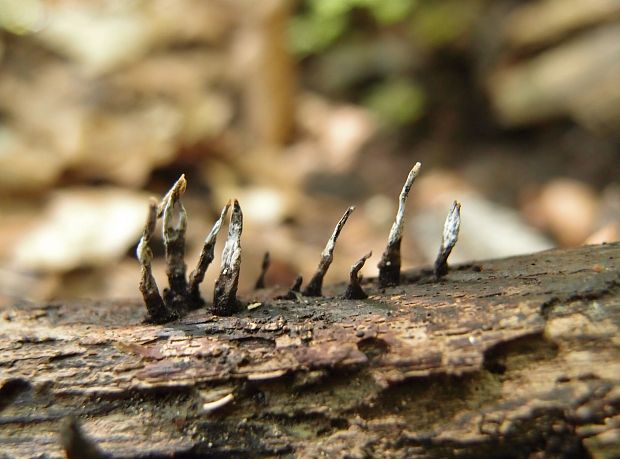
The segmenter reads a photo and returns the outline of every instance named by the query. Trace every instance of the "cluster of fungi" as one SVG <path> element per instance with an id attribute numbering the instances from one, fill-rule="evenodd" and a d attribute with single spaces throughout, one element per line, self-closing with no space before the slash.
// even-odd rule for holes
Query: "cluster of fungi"
<path id="1" fill-rule="evenodd" d="M 227 239 L 222 253 L 220 273 L 216 281 L 210 310 L 216 315 L 225 316 L 231 315 L 239 310 L 241 303 L 236 297 L 241 263 L 241 237 L 243 226 L 243 214 L 238 201 L 227 202 L 205 240 L 197 266 L 187 278 L 185 260 L 185 235 L 187 224 L 187 214 L 180 199 L 186 188 L 186 179 L 182 175 L 158 205 L 155 199 L 151 199 L 144 231 L 137 248 L 137 256 L 141 266 L 140 288 L 148 313 L 148 321 L 155 323 L 165 323 L 181 317 L 191 310 L 197 309 L 207 304 L 200 294 L 200 285 L 214 257 L 216 239 L 224 220 L 232 207 Z M 401 263 L 400 250 L 404 226 L 405 204 L 412 185 L 419 172 L 421 164 L 417 162 L 410 171 L 400 194 L 397 214 L 389 234 L 387 246 L 378 265 L 379 270 L 378 283 L 380 288 L 398 285 L 400 281 Z M 322 253 L 318 268 L 306 287 L 302 289 L 302 277 L 298 276 L 286 295 L 274 299 L 278 300 L 295 300 L 301 296 L 314 297 L 321 296 L 324 277 L 332 261 L 336 240 L 355 207 L 349 207 L 338 222 Z M 435 276 L 439 279 L 448 272 L 447 260 L 457 240 L 460 224 L 460 204 L 455 200 L 450 210 L 444 226 L 441 245 L 434 267 Z M 162 219 L 166 269 L 169 285 L 161 294 L 153 275 L 151 265 L 153 257 L 151 242 L 158 219 Z M 368 298 L 360 283 L 361 277 L 359 272 L 372 253 L 368 252 L 351 266 L 350 280 L 344 295 L 345 299 L 357 300 Z M 265 274 L 269 266 L 269 256 L 267 252 L 263 261 L 261 273 L 255 288 L 265 288 Z"/>

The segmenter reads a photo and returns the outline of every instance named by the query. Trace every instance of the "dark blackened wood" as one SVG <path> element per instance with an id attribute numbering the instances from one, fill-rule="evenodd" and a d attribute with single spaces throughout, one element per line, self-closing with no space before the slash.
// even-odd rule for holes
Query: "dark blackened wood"
<path id="1" fill-rule="evenodd" d="M 0 299 L 0 456 L 9 458 L 64 457 L 59 434 L 64 417 L 78 417 L 86 438 L 96 441 L 99 449 L 115 457 L 396 457 L 580 457 L 611 458 L 620 452 L 620 244 L 555 251 L 453 267 L 439 283 L 430 269 L 402 273 L 400 286 L 379 290 L 375 279 L 363 282 L 368 300 L 339 300 L 345 284 L 323 288 L 326 297 L 265 301 L 260 307 L 228 317 L 219 317 L 200 309 L 177 321 L 163 325 L 143 324 L 144 307 L 141 302 L 33 304 L 9 299 Z"/>

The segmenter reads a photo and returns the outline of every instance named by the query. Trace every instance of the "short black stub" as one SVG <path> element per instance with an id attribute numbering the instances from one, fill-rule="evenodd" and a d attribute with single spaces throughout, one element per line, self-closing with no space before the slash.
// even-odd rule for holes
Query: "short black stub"
<path id="1" fill-rule="evenodd" d="M 368 297 L 362 288 L 360 283 L 361 279 L 359 272 L 364 265 L 366 261 L 372 254 L 372 252 L 369 252 L 352 265 L 350 272 L 350 280 L 344 295 L 344 299 L 364 299 Z"/>
<path id="2" fill-rule="evenodd" d="M 255 289 L 257 290 L 265 288 L 265 280 L 266 274 L 270 266 L 270 256 L 269 252 L 265 252 L 261 266 L 261 271 L 257 280 L 255 284 Z"/>

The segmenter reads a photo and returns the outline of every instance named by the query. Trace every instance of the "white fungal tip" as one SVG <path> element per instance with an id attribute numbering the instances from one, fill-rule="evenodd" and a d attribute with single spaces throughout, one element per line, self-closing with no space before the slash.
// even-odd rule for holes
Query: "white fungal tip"
<path id="1" fill-rule="evenodd" d="M 447 217 L 444 225 L 443 234 L 443 247 L 449 247 L 454 246 L 458 237 L 460 226 L 460 211 L 461 205 L 458 201 L 454 201 L 454 202 Z"/>

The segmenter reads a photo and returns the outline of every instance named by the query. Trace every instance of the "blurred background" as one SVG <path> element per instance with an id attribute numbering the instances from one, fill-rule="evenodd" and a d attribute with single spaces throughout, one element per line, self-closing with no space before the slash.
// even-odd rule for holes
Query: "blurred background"
<path id="1" fill-rule="evenodd" d="M 223 204 L 231 197 L 239 198 L 245 215 L 241 290 L 254 285 L 264 251 L 270 251 L 273 262 L 266 282 L 288 285 L 299 272 L 308 280 L 339 217 L 349 204 L 357 207 L 341 235 L 328 281 L 345 281 L 351 264 L 370 249 L 374 254 L 363 273 L 373 276 L 397 207 L 397 196 L 409 169 L 418 160 L 424 164 L 410 195 L 403 247 L 404 268 L 431 263 L 438 249 L 444 219 L 454 198 L 463 203 L 461 237 L 450 261 L 456 262 L 617 240 L 620 213 L 620 0 L 119 0 L 0 0 L 0 294 L 44 301 L 62 298 L 136 298 L 139 269 L 133 253 L 145 219 L 148 195 L 161 197 L 182 172 L 190 182 L 184 200 L 189 216 L 187 255 L 188 271 L 196 263 L 203 240 Z M 166 286 L 159 239 L 155 267 L 160 287 Z M 209 299 L 217 268 L 211 267 L 203 287 Z"/>

